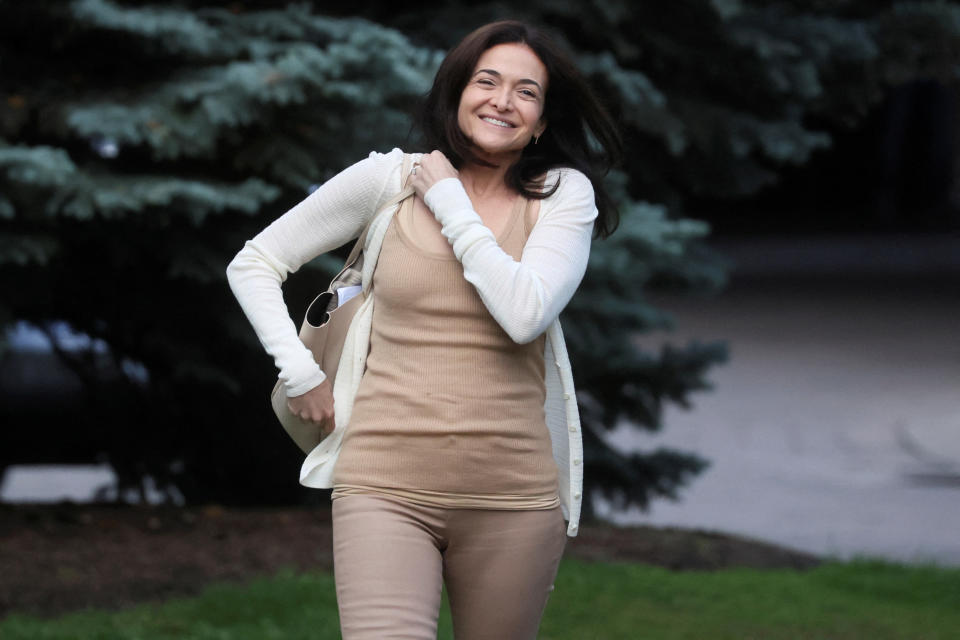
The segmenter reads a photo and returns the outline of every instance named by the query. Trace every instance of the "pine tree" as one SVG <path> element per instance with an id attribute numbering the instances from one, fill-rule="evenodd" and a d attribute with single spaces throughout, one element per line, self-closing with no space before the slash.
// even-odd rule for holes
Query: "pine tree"
<path id="1" fill-rule="evenodd" d="M 624 422 L 655 432 L 663 427 L 662 410 L 666 403 L 689 407 L 692 392 L 709 388 L 706 372 L 726 357 L 723 345 L 694 343 L 648 355 L 630 344 L 632 335 L 671 326 L 671 318 L 648 303 L 645 293 L 666 288 L 702 294 L 716 292 L 724 284 L 724 264 L 701 245 L 707 226 L 684 217 L 689 203 L 735 201 L 775 184 L 785 168 L 807 164 L 815 152 L 829 148 L 833 133 L 857 127 L 879 102 L 888 88 L 917 77 L 934 76 L 952 83 L 958 57 L 960 9 L 947 2 L 685 0 L 654 2 L 619 0 L 585 3 L 532 0 L 519 7 L 512 3 L 465 3 L 451 0 L 401 13 L 376 1 L 364 3 L 366 17 L 402 30 L 416 41 L 439 43 L 446 49 L 478 25 L 502 18 L 517 18 L 548 27 L 567 44 L 620 124 L 629 151 L 623 169 L 610 177 L 623 214 L 623 225 L 610 240 L 595 243 L 582 289 L 590 296 L 575 296 L 564 316 L 581 404 L 587 450 L 585 473 L 590 485 L 619 506 L 646 506 L 652 498 L 677 496 L 680 487 L 708 464 L 702 458 L 674 450 L 640 451 L 625 455 L 608 445 L 603 434 Z"/>
<path id="2" fill-rule="evenodd" d="M 375 149 L 389 149 L 405 139 L 412 102 L 428 88 L 439 59 L 437 50 L 411 46 L 402 34 L 362 20 L 322 18 L 301 5 L 254 12 L 222 8 L 187 9 L 176 5 L 133 6 L 102 0 L 0 4 L 5 94 L 0 141 L 0 244 L 1 321 L 24 320 L 46 329 L 62 357 L 87 385 L 85 412 L 60 427 L 65 431 L 86 430 L 119 475 L 123 489 L 141 486 L 145 476 L 193 501 L 265 502 L 296 497 L 295 451 L 284 439 L 266 405 L 276 375 L 226 286 L 224 268 L 245 240 L 303 197 L 318 183 Z M 287 289 L 292 301 L 305 300 L 335 258 L 310 265 Z M 59 321 L 95 340 L 85 353 L 66 348 Z"/>
<path id="3" fill-rule="evenodd" d="M 669 316 L 650 305 L 644 294 L 656 287 L 715 292 L 723 283 L 724 267 L 698 244 L 708 227 L 682 216 L 690 199 L 744 196 L 773 183 L 784 166 L 801 164 L 830 143 L 830 130 L 855 126 L 890 86 L 922 74 L 950 75 L 957 59 L 957 9 L 945 2 L 759 2 L 684 0 L 669 3 L 532 1 L 521 10 L 501 4 L 434 3 L 428 9 L 400 11 L 394 3 L 360 2 L 345 8 L 369 19 L 319 16 L 306 5 L 264 9 L 252 2 L 226 5 L 63 0 L 45 3 L 0 2 L 1 74 L 5 99 L 0 109 L 0 324 L 26 319 L 59 340 L 58 320 L 93 338 L 101 356 L 58 350 L 91 389 L 88 410 L 76 426 L 95 436 L 125 485 L 138 487 L 146 474 L 190 499 L 255 502 L 297 498 L 294 450 L 273 425 L 265 398 L 274 373 L 226 287 L 222 269 L 244 241 L 325 179 L 370 151 L 410 145 L 408 112 L 428 86 L 443 50 L 481 23 L 509 15 L 552 26 L 567 42 L 621 124 L 630 153 L 622 170 L 609 176 L 623 215 L 620 231 L 594 246 L 585 283 L 562 317 L 571 351 L 585 425 L 587 485 L 622 504 L 646 505 L 655 496 L 673 496 L 707 461 L 670 449 L 622 454 L 606 444 L 605 431 L 625 422 L 657 431 L 665 403 L 689 404 L 692 392 L 708 387 L 706 371 L 725 357 L 721 344 L 693 344 L 648 354 L 632 345 L 636 333 L 669 326 Z M 336 259 L 320 258 L 284 286 L 294 317 Z"/>

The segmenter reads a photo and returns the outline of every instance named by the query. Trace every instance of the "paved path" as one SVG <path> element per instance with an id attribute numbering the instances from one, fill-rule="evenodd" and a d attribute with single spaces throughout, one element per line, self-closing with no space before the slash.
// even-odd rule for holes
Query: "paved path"
<path id="1" fill-rule="evenodd" d="M 960 565 L 960 289 L 960 285 L 902 284 L 873 272 L 871 285 L 741 285 L 712 300 L 662 299 L 659 306 L 677 313 L 678 327 L 674 334 L 645 336 L 641 341 L 651 347 L 667 339 L 681 344 L 689 338 L 729 340 L 732 361 L 711 374 L 717 390 L 696 395 L 694 411 L 669 410 L 665 432 L 653 437 L 626 427 L 613 434 L 613 443 L 626 448 L 664 446 L 696 451 L 712 461 L 712 466 L 683 492 L 681 503 L 655 502 L 651 512 L 615 515 L 617 521 L 710 528 L 753 536 L 806 550 L 846 557 L 859 554 Z M 32 473 L 25 469 L 21 475 L 9 474 L 2 488 L 2 499 L 43 499 L 61 489 L 48 486 L 54 475 Z M 74 490 L 84 484 L 70 481 Z"/>
<path id="2" fill-rule="evenodd" d="M 626 427 L 614 432 L 613 443 L 627 448 L 663 445 L 699 452 L 713 463 L 684 493 L 680 503 L 656 502 L 648 514 L 633 512 L 615 517 L 619 521 L 701 527 L 750 535 L 806 550 L 844 557 L 861 554 L 960 566 L 960 285 L 924 285 L 874 281 L 870 286 L 797 284 L 739 287 L 709 301 L 662 299 L 659 305 L 676 313 L 679 326 L 669 340 L 682 343 L 688 338 L 729 340 L 731 361 L 712 373 L 716 391 L 698 395 L 694 411 L 670 410 L 664 432 L 652 437 Z M 642 338 L 649 347 L 665 340 L 662 334 Z"/>

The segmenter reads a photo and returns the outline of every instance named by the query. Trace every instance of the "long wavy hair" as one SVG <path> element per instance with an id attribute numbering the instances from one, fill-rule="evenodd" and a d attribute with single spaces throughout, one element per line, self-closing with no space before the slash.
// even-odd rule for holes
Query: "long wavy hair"
<path id="1" fill-rule="evenodd" d="M 593 186 L 598 213 L 594 227 L 595 235 L 601 238 L 609 236 L 617 227 L 619 214 L 603 185 L 603 177 L 621 158 L 622 142 L 616 126 L 571 59 L 544 31 L 521 22 L 509 20 L 487 24 L 467 35 L 444 59 L 437 73 L 432 87 L 422 103 L 415 124 L 421 131 L 427 148 L 441 150 L 457 169 L 468 163 L 488 164 L 474 155 L 471 142 L 461 130 L 458 123 L 458 110 L 461 96 L 482 54 L 489 49 L 500 44 L 524 44 L 534 52 L 548 71 L 548 85 L 543 117 L 548 127 L 536 144 L 526 145 L 518 161 L 508 169 L 504 179 L 508 186 L 528 198 L 542 199 L 554 194 L 560 182 L 544 187 L 537 181 L 551 168 L 568 167 L 579 170 L 589 178 Z"/>

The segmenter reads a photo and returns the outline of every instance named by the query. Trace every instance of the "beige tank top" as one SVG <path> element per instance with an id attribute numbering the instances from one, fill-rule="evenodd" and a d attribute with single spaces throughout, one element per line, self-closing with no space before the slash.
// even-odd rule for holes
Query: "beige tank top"
<path id="1" fill-rule="evenodd" d="M 353 493 L 387 493 L 429 505 L 465 508 L 542 509 L 558 505 L 557 470 L 545 421 L 544 336 L 522 346 L 512 341 L 489 313 L 473 286 L 464 279 L 463 268 L 446 242 L 441 249 L 427 249 L 412 236 L 413 198 L 408 198 L 392 220 L 383 243 L 373 281 L 375 300 L 369 354 L 334 474 L 334 498 Z M 518 197 L 506 225 L 496 240 L 506 253 L 519 260 L 530 229 L 530 201 Z"/>

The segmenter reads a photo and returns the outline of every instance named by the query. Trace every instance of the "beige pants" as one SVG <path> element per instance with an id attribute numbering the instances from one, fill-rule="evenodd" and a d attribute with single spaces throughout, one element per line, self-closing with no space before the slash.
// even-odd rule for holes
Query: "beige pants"
<path id="1" fill-rule="evenodd" d="M 449 509 L 416 505 L 399 498 L 370 495 L 346 495 L 332 501 L 335 581 L 343 640 L 381 640 L 392 638 L 435 640 L 442 582 L 447 588 L 456 640 L 534 640 L 566 542 L 565 524 L 559 507 L 547 510 L 513 510 Z"/>

